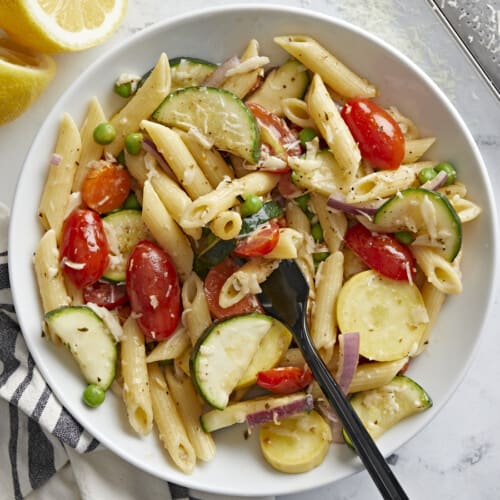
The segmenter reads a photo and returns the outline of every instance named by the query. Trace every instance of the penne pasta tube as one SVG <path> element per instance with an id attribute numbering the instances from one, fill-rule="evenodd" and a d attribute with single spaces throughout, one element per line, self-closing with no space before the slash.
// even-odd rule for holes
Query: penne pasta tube
<path id="1" fill-rule="evenodd" d="M 123 378 L 123 391 L 122 393 L 126 408 L 129 422 L 132 428 L 140 435 L 145 435 L 151 432 L 153 423 L 153 414 L 147 369 L 144 335 L 134 319 L 130 315 L 123 325 L 123 331 L 120 342 L 121 374 Z"/>
<path id="2" fill-rule="evenodd" d="M 460 195 L 456 194 L 448 198 L 451 204 L 457 213 L 462 223 L 469 222 L 473 220 L 481 214 L 481 208 L 477 204 L 467 199 L 463 198 Z"/>
<path id="3" fill-rule="evenodd" d="M 64 113 L 60 127 L 54 154 L 50 165 L 48 177 L 46 181 L 40 202 L 38 214 L 42 224 L 45 229 L 53 229 L 55 233 L 57 241 L 59 242 L 63 223 L 65 217 L 74 177 L 80 155 L 81 145 L 81 141 L 80 134 L 70 114 Z"/>
<path id="4" fill-rule="evenodd" d="M 210 461 L 215 455 L 216 448 L 215 443 L 211 435 L 203 430 L 200 423 L 200 418 L 203 412 L 200 400 L 194 388 L 190 378 L 181 373 L 180 376 L 176 376 L 171 367 L 166 367 L 164 371 L 168 386 L 176 403 L 188 436 L 194 449 L 197 458 L 204 461 Z"/>
<path id="5" fill-rule="evenodd" d="M 177 128 L 173 130 L 180 136 L 206 177 L 212 188 L 216 188 L 219 183 L 226 177 L 234 178 L 234 174 L 233 170 L 226 162 L 220 153 L 216 149 L 207 147 L 201 143 L 197 135 L 191 132 L 191 130 L 187 132 Z"/>
<path id="6" fill-rule="evenodd" d="M 240 232 L 242 225 L 242 219 L 240 214 L 233 210 L 227 210 L 220 213 L 215 217 L 210 226 L 213 233 L 222 240 L 229 240 L 237 237 Z"/>
<path id="7" fill-rule="evenodd" d="M 183 307 L 182 320 L 186 326 L 188 335 L 191 340 L 191 344 L 194 345 L 202 333 L 212 322 L 207 300 L 204 289 L 204 284 L 195 272 L 192 271 L 182 286 L 181 295 L 182 303 Z"/>
<path id="8" fill-rule="evenodd" d="M 110 121 L 116 131 L 116 139 L 105 147 L 105 152 L 110 154 L 116 157 L 124 146 L 125 137 L 129 134 L 137 131 L 142 120 L 148 118 L 161 103 L 170 91 L 171 81 L 171 77 L 170 68 L 166 54 L 162 53 L 152 71 L 144 83 L 127 103 Z"/>
<path id="9" fill-rule="evenodd" d="M 93 137 L 93 131 L 99 124 L 106 121 L 106 117 L 99 101 L 95 96 L 90 101 L 85 119 L 80 130 L 81 142 L 81 153 L 73 182 L 72 191 L 76 192 L 80 191 L 84 180 L 88 172 L 90 162 L 100 160 L 103 154 L 104 146 L 96 142 Z"/>
<path id="10" fill-rule="evenodd" d="M 164 125 L 146 120 L 143 120 L 140 125 L 150 136 L 158 150 L 163 156 L 174 173 L 181 185 L 193 200 L 212 191 L 212 187 L 181 138 L 175 131 Z"/>
<path id="11" fill-rule="evenodd" d="M 294 259 L 298 257 L 298 249 L 303 241 L 303 234 L 294 229 L 285 227 L 286 228 L 280 228 L 279 233 L 279 239 L 277 244 L 272 251 L 262 256 L 267 259 Z"/>
<path id="12" fill-rule="evenodd" d="M 421 288 L 422 297 L 427 310 L 429 319 L 417 349 L 415 353 L 412 353 L 412 356 L 417 356 L 424 350 L 428 343 L 432 330 L 446 298 L 446 294 L 438 289 L 430 282 L 425 282 Z"/>
<path id="13" fill-rule="evenodd" d="M 191 345 L 189 337 L 185 328 L 181 326 L 176 329 L 174 333 L 165 340 L 157 343 L 153 350 L 147 355 L 146 362 L 149 363 L 160 361 L 172 360 L 182 355 L 187 348 Z"/>
<path id="14" fill-rule="evenodd" d="M 314 122 L 310 116 L 307 105 L 302 99 L 294 98 L 285 98 L 281 100 L 281 104 L 284 116 L 292 123 L 302 128 L 315 128 Z"/>
<path id="15" fill-rule="evenodd" d="M 173 397 L 167 384 L 163 372 L 156 362 L 148 365 L 148 371 L 153 410 L 154 420 L 158 429 L 160 439 L 175 464 L 185 473 L 189 474 L 193 472 L 196 462 L 196 453 L 190 441 L 178 411 L 176 402 Z"/>
<path id="16" fill-rule="evenodd" d="M 408 356 L 399 360 L 384 362 L 372 362 L 359 364 L 357 368 L 352 381 L 349 387 L 348 393 L 352 393 L 374 389 L 385 385 L 389 383 L 409 361 Z"/>
<path id="17" fill-rule="evenodd" d="M 229 307 L 237 303 L 248 294 L 256 294 L 261 292 L 260 283 L 264 282 L 279 264 L 279 261 L 273 260 L 267 260 L 263 258 L 254 258 L 248 261 L 227 279 L 221 289 L 219 297 L 219 305 L 223 308 Z"/>
<path id="18" fill-rule="evenodd" d="M 357 144 L 342 117 L 336 105 L 331 98 L 320 76 L 317 73 L 313 78 L 306 99 L 310 115 L 328 145 L 330 150 L 333 154 L 341 170 L 344 180 L 344 184 L 350 184 L 354 179 L 358 172 L 361 160 L 361 155 Z"/>
<path id="19" fill-rule="evenodd" d="M 323 232 L 323 238 L 328 247 L 329 251 L 332 253 L 340 250 L 347 227 L 347 219 L 344 213 L 339 211 L 332 212 L 328 210 L 327 202 L 327 198 L 316 193 L 311 193 L 311 201 L 313 209 L 317 216 Z"/>
<path id="20" fill-rule="evenodd" d="M 435 142 L 435 137 L 427 137 L 429 138 L 424 138 L 408 140 L 405 141 L 405 152 L 402 164 L 408 164 L 417 162 L 427 151 Z"/>
<path id="21" fill-rule="evenodd" d="M 192 202 L 183 212 L 180 223 L 183 228 L 188 229 L 202 227 L 214 219 L 217 215 L 239 203 L 238 196 L 251 193 L 258 195 L 268 194 L 276 185 L 278 181 L 278 176 L 263 172 L 253 172 L 237 179 L 226 179 L 222 181 L 216 189 L 205 195 L 200 197 Z"/>
<path id="22" fill-rule="evenodd" d="M 185 280 L 191 272 L 194 256 L 189 240 L 176 223 L 163 204 L 149 181 L 146 181 L 143 189 L 143 201 L 142 214 L 143 220 L 153 236 L 161 247 L 169 254 L 173 261 L 181 281 Z"/>
<path id="23" fill-rule="evenodd" d="M 331 357 L 333 346 L 336 341 L 337 325 L 335 310 L 336 299 L 343 282 L 343 255 L 341 251 L 336 251 L 328 256 L 326 260 L 321 263 L 316 274 L 316 297 L 312 308 L 311 321 L 311 335 L 313 342 L 317 349 L 329 354 L 325 360 L 327 362 Z"/>
<path id="24" fill-rule="evenodd" d="M 300 35 L 274 37 L 274 42 L 302 63 L 313 72 L 319 74 L 324 81 L 337 93 L 344 97 L 350 98 L 357 97 L 375 97 L 377 93 L 376 88 L 366 80 L 362 78 L 350 69 L 340 61 L 314 39 L 308 36 Z"/>

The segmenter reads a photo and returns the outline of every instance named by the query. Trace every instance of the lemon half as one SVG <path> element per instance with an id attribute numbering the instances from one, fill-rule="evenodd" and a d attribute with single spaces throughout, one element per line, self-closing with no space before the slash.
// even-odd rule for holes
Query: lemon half
<path id="1" fill-rule="evenodd" d="M 117 29 L 125 14 L 128 0 L 1 0 L 0 5 L 0 27 L 4 29 L 14 41 L 39 52 L 48 53 L 76 51 L 94 46 L 104 41 Z"/>
<path id="2" fill-rule="evenodd" d="M 0 125 L 14 119 L 30 106 L 42 93 L 54 76 L 56 67 L 54 61 L 50 56 L 39 54 L 19 46 L 7 38 L 0 36 Z"/>

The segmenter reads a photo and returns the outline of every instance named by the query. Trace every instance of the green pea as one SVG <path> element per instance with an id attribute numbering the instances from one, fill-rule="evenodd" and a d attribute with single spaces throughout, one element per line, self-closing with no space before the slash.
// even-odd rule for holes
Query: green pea
<path id="1" fill-rule="evenodd" d="M 314 240 L 319 243 L 323 242 L 323 231 L 321 225 L 318 223 L 312 225 L 311 230 L 311 234 Z"/>
<path id="2" fill-rule="evenodd" d="M 240 212 L 243 217 L 249 216 L 259 211 L 263 207 L 263 203 L 260 197 L 254 194 L 250 194 L 245 197 L 244 201 L 240 207 Z"/>
<path id="3" fill-rule="evenodd" d="M 125 138 L 125 146 L 128 153 L 132 155 L 138 155 L 142 149 L 143 134 L 138 132 L 136 133 L 132 133 L 128 134 Z"/>
<path id="4" fill-rule="evenodd" d="M 411 244 L 414 240 L 416 236 L 412 233 L 408 231 L 400 231 L 395 233 L 394 232 L 394 237 L 400 242 L 406 245 L 407 245 Z"/>
<path id="5" fill-rule="evenodd" d="M 131 192 L 126 199 L 123 205 L 124 210 L 125 209 L 129 209 L 140 210 L 141 206 L 136 196 L 133 192 Z"/>
<path id="6" fill-rule="evenodd" d="M 418 175 L 418 179 L 421 185 L 435 178 L 437 174 L 437 172 L 431 167 L 426 167 L 421 170 Z"/>
<path id="7" fill-rule="evenodd" d="M 114 140 L 116 136 L 116 132 L 114 127 L 111 123 L 107 122 L 103 122 L 96 126 L 93 132 L 93 137 L 96 143 L 103 145 L 110 144 Z"/>
<path id="8" fill-rule="evenodd" d="M 322 251 L 324 252 L 319 252 L 313 253 L 312 258 L 313 256 L 313 262 L 316 264 L 318 264 L 326 259 L 330 254 L 328 251 Z"/>
<path id="9" fill-rule="evenodd" d="M 105 398 L 105 392 L 102 388 L 95 384 L 89 384 L 85 389 L 83 393 L 83 399 L 84 403 L 90 407 L 94 408 L 102 404 Z"/>
<path id="10" fill-rule="evenodd" d="M 292 183 L 296 185 L 299 183 L 300 178 L 299 174 L 295 171 L 292 171 L 291 174 L 290 178 Z"/>
<path id="11" fill-rule="evenodd" d="M 120 83 L 115 83 L 114 88 L 114 92 L 118 95 L 124 98 L 129 98 L 132 94 L 132 86 L 131 82 Z"/>
<path id="12" fill-rule="evenodd" d="M 312 141 L 317 135 L 316 131 L 312 128 L 306 127 L 299 132 L 299 139 L 302 145 L 304 145 L 308 142 Z"/>
<path id="13" fill-rule="evenodd" d="M 444 171 L 447 175 L 447 179 L 445 183 L 445 186 L 451 185 L 455 182 L 457 174 L 455 169 L 453 165 L 447 162 L 443 162 L 434 167 L 434 169 L 437 173 L 441 171 Z"/>

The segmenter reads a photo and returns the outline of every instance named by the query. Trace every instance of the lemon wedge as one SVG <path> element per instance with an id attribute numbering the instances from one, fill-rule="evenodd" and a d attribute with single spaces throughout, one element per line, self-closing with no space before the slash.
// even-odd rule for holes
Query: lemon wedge
<path id="1" fill-rule="evenodd" d="M 67 52 L 85 49 L 96 45 L 102 42 L 115 32 L 125 15 L 127 4 L 127 0 L 16 0 L 5 0 L 0 3 L 0 26 L 9 34 L 12 39 L 22 45 L 43 53 Z"/>
<path id="2" fill-rule="evenodd" d="M 7 38 L 0 36 L 0 125 L 14 119 L 29 107 L 41 94 L 50 82 L 55 74 L 56 65 L 50 56 L 39 54 L 19 46 Z"/>

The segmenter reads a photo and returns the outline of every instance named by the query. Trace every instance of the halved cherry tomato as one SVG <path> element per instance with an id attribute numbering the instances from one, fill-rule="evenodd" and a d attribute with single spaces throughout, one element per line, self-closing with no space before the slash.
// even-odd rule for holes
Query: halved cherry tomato
<path id="1" fill-rule="evenodd" d="M 126 286 L 124 283 L 116 284 L 104 281 L 97 281 L 83 289 L 83 298 L 85 302 L 91 302 L 107 309 L 113 309 L 128 302 L 128 298 L 126 290 Z"/>
<path id="2" fill-rule="evenodd" d="M 400 242 L 392 235 L 372 232 L 361 224 L 356 224 L 348 229 L 344 237 L 345 244 L 367 264 L 371 268 L 383 275 L 394 280 L 409 280 L 409 275 L 414 279 L 416 271 L 414 258 L 409 248 Z"/>
<path id="3" fill-rule="evenodd" d="M 259 228 L 252 232 L 246 237 L 238 242 L 234 251 L 235 254 L 242 257 L 256 257 L 265 255 L 271 252 L 276 246 L 279 240 L 279 232 L 280 226 L 276 220 L 270 220 Z"/>
<path id="4" fill-rule="evenodd" d="M 248 102 L 247 106 L 255 117 L 260 127 L 266 127 L 284 148 L 288 156 L 298 156 L 302 154 L 302 148 L 298 139 L 298 135 L 297 131 L 291 129 L 288 125 L 285 120 L 256 103 Z"/>
<path id="5" fill-rule="evenodd" d="M 257 299 L 254 295 L 248 295 L 232 306 L 227 308 L 222 308 L 219 304 L 219 297 L 221 289 L 226 280 L 240 267 L 237 264 L 232 258 L 228 257 L 210 270 L 205 278 L 204 284 L 204 288 L 210 312 L 214 318 L 219 319 L 223 318 L 251 312 L 258 312 L 265 313 Z"/>
<path id="6" fill-rule="evenodd" d="M 126 280 L 126 286 L 132 310 L 137 317 L 137 322 L 147 338 L 158 341 L 164 340 L 173 333 L 179 322 L 181 309 L 180 298 L 180 288 L 177 273 L 173 263 L 168 254 L 155 244 L 149 241 L 143 240 L 137 244 L 130 254 L 127 265 Z"/>
<path id="7" fill-rule="evenodd" d="M 381 169 L 395 169 L 399 167 L 404 157 L 405 147 L 404 137 L 398 124 L 389 113 L 369 99 L 363 98 L 355 98 L 348 101 L 342 109 L 341 114 L 352 134 L 359 146 L 362 157 L 372 163 L 374 167 Z"/>
<path id="8" fill-rule="evenodd" d="M 78 288 L 84 288 L 100 279 L 108 264 L 109 250 L 102 222 L 98 214 L 94 211 L 86 209 L 76 209 L 68 216 L 63 224 L 61 246 L 61 260 L 63 272 Z"/>
<path id="9" fill-rule="evenodd" d="M 90 208 L 101 214 L 107 213 L 121 206 L 129 194 L 131 187 L 131 179 L 127 170 L 121 164 L 102 160 L 96 167 L 90 169 L 82 184 L 81 192 L 84 203 Z"/>
<path id="10" fill-rule="evenodd" d="M 313 378 L 312 372 L 308 368 L 290 367 L 279 367 L 263 371 L 258 373 L 256 383 L 261 387 L 274 393 L 281 394 L 288 394 L 302 390 L 312 382 Z"/>

